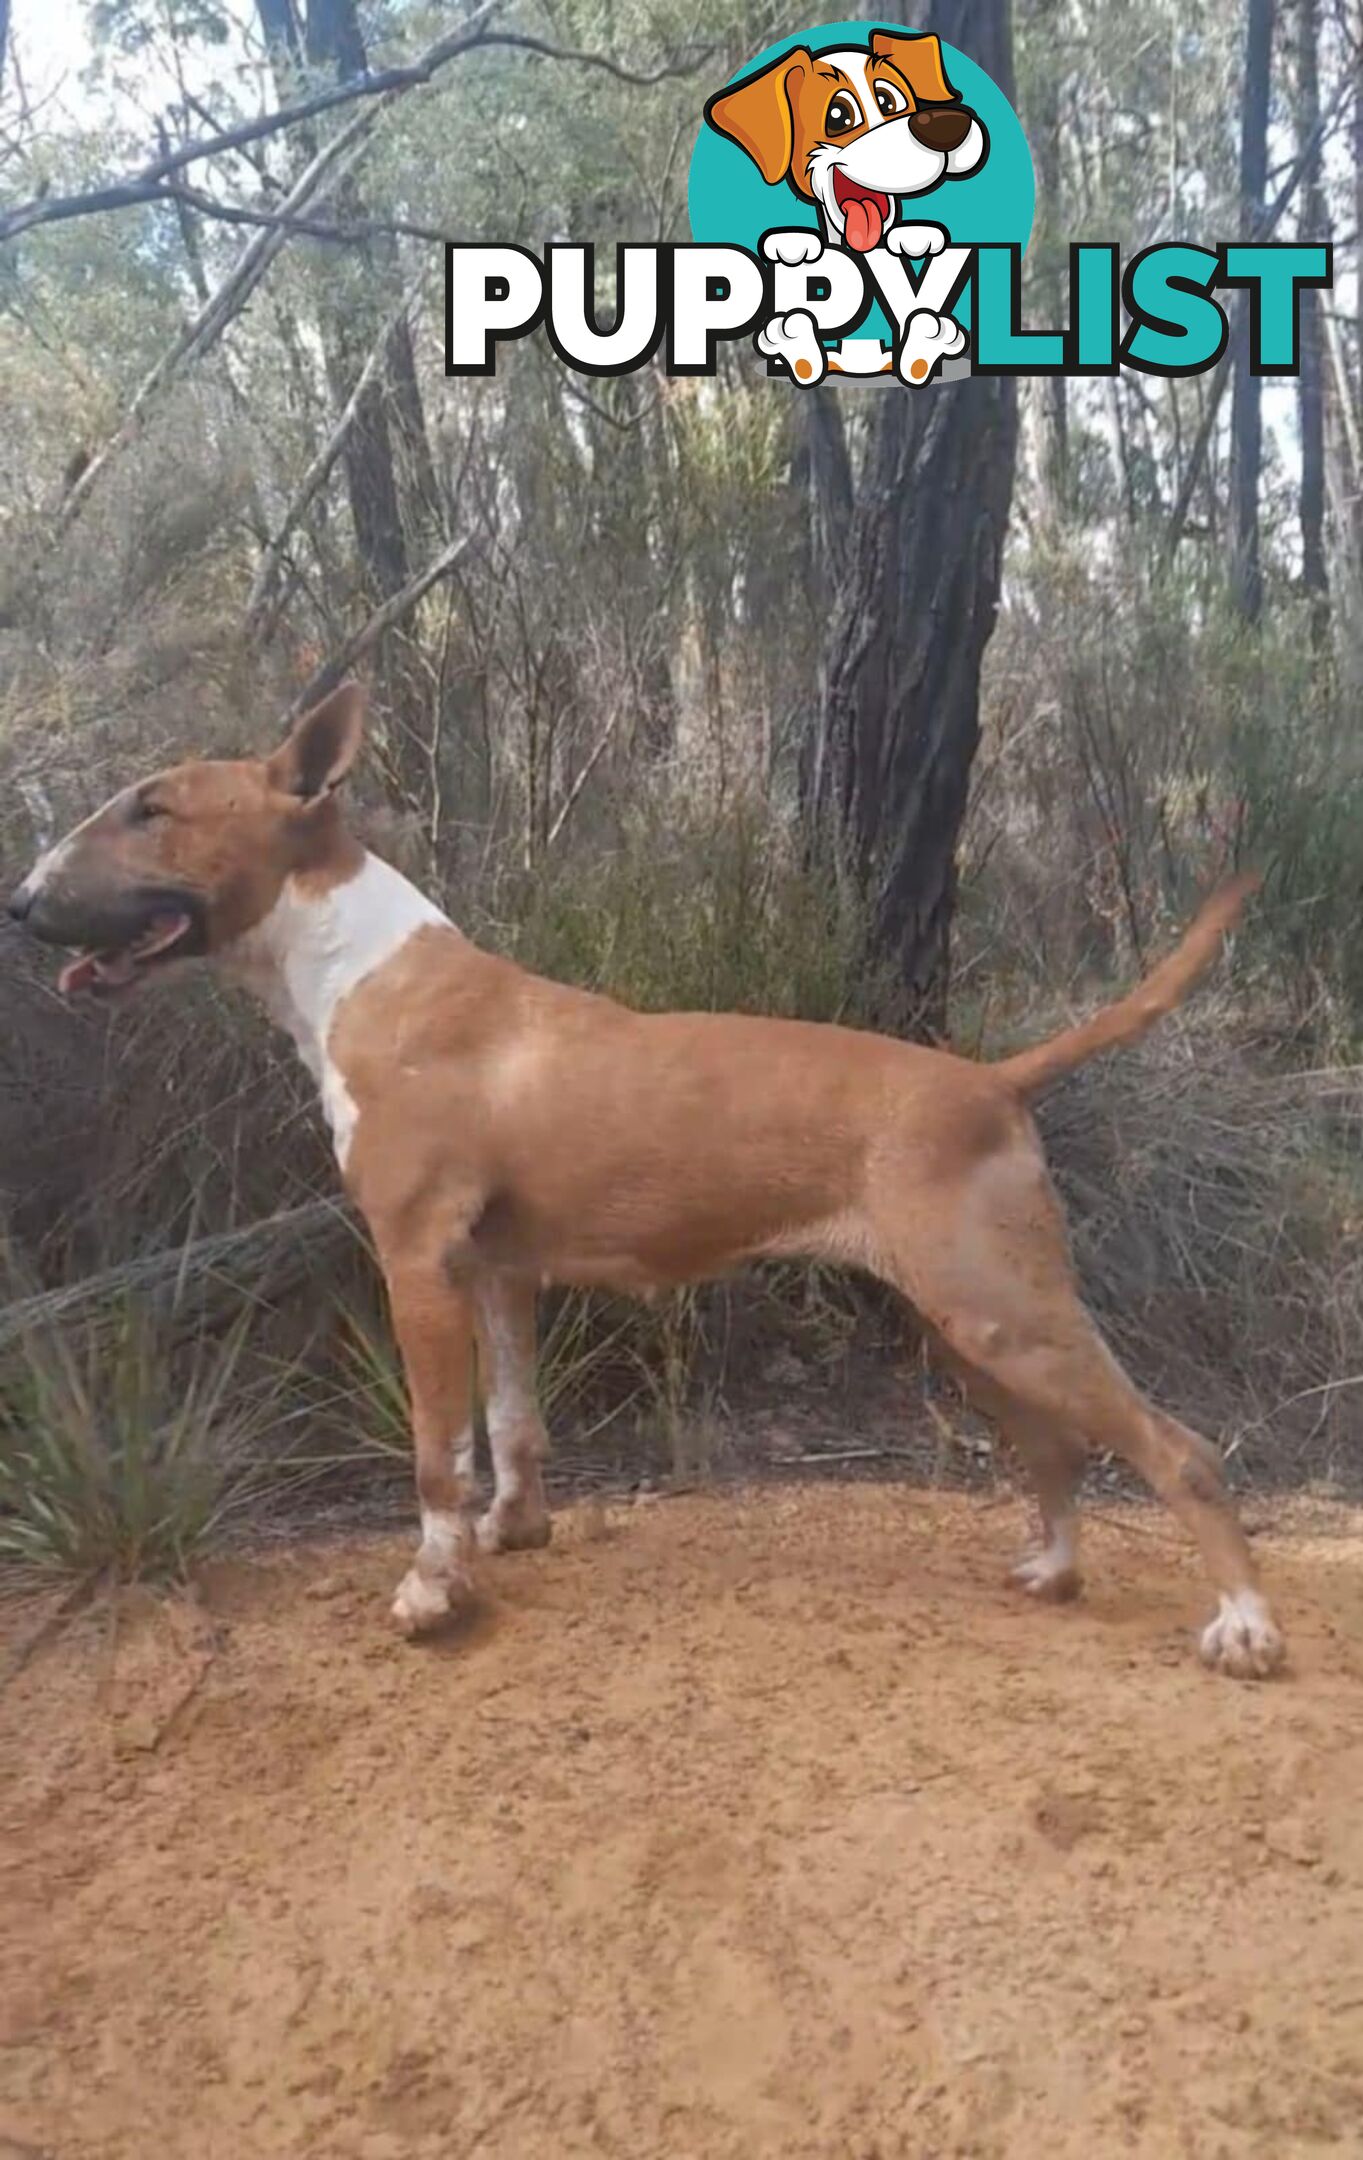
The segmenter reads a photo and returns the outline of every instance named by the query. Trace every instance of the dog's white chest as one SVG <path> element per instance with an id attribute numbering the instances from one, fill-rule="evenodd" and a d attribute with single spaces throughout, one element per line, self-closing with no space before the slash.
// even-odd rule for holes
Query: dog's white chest
<path id="1" fill-rule="evenodd" d="M 292 1036 L 300 1055 L 317 1082 L 338 1162 L 344 1172 L 360 1113 L 346 1079 L 331 1054 L 331 1038 L 338 1010 L 346 997 L 387 962 L 422 928 L 449 923 L 441 911 L 390 865 L 368 854 L 358 873 L 321 894 L 300 892 L 292 880 L 262 923 L 241 939 L 232 959 L 232 971 L 260 996 L 272 1018 Z"/>

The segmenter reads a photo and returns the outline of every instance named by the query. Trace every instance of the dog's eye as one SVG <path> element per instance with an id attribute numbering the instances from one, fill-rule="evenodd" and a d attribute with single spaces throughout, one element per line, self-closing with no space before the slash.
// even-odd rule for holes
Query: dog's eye
<path id="1" fill-rule="evenodd" d="M 888 81 L 878 81 L 874 87 L 875 102 L 881 114 L 888 117 L 907 110 L 907 99 L 898 87 Z"/>
<path id="2" fill-rule="evenodd" d="M 839 92 L 832 100 L 828 109 L 825 125 L 826 132 L 830 137 L 844 134 L 861 123 L 863 116 L 855 98 L 848 92 Z"/>

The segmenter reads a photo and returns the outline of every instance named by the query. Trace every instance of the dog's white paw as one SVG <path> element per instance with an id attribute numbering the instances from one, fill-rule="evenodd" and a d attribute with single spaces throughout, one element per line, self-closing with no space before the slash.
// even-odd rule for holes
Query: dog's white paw
<path id="1" fill-rule="evenodd" d="M 1285 1640 L 1274 1622 L 1264 1599 L 1256 1591 L 1245 1589 L 1233 1594 L 1222 1594 L 1217 1615 L 1202 1632 L 1199 1651 L 1205 1665 L 1238 1679 L 1264 1679 L 1282 1667 L 1286 1656 Z"/>
<path id="2" fill-rule="evenodd" d="M 1011 1571 L 1011 1580 L 1038 1601 L 1063 1602 L 1078 1596 L 1081 1585 L 1073 1539 L 1057 1535 L 1051 1542 L 1023 1556 Z"/>
<path id="3" fill-rule="evenodd" d="M 413 1566 L 400 1583 L 391 1608 L 392 1617 L 401 1632 L 411 1637 L 435 1628 L 468 1597 L 472 1588 L 468 1578 L 461 1573 L 439 1576 L 426 1575 Z"/>
<path id="4" fill-rule="evenodd" d="M 954 356 L 965 349 L 966 335 L 961 325 L 951 316 L 941 316 L 930 310 L 919 309 L 909 317 L 896 359 L 896 370 L 903 381 L 916 387 L 926 383 L 943 360 Z"/>
<path id="5" fill-rule="evenodd" d="M 826 371 L 827 357 L 820 342 L 812 315 L 806 310 L 795 310 L 771 320 L 758 332 L 756 342 L 758 351 L 783 362 L 793 378 L 806 386 L 822 380 Z"/>
<path id="6" fill-rule="evenodd" d="M 824 252 L 823 237 L 817 232 L 806 228 L 771 232 L 764 235 L 761 243 L 763 255 L 770 261 L 777 262 L 789 267 L 816 263 Z"/>
<path id="7" fill-rule="evenodd" d="M 917 259 L 934 256 L 947 245 L 947 235 L 944 229 L 934 225 L 922 224 L 894 225 L 885 236 L 883 244 L 887 250 L 902 257 Z"/>

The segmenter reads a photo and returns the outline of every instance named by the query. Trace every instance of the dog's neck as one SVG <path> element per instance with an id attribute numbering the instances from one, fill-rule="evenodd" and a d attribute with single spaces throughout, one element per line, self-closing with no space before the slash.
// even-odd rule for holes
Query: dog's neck
<path id="1" fill-rule="evenodd" d="M 269 913 L 222 955 L 225 972 L 257 996 L 273 1020 L 289 1033 L 327 1097 L 327 1043 L 336 1009 L 351 990 L 394 955 L 418 929 L 434 924 L 448 925 L 448 918 L 394 867 L 362 849 L 349 875 L 328 884 L 309 877 L 290 876 Z"/>

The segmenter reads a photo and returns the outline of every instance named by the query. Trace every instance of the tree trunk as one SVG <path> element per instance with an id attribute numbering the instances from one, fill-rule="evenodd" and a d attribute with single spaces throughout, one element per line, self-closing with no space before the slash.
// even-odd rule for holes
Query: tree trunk
<path id="1" fill-rule="evenodd" d="M 1068 305 L 1068 257 L 1061 200 L 1061 107 L 1062 73 L 1057 60 L 1062 34 L 1060 0 L 1028 0 L 1023 15 L 1025 51 L 1037 53 L 1034 65 L 1023 73 L 1032 86 L 1025 114 L 1028 136 L 1035 149 L 1038 187 L 1038 213 L 1032 248 L 1033 286 L 1042 322 L 1064 322 Z M 1043 523 L 1054 529 L 1063 523 L 1069 497 L 1068 382 L 1062 374 L 1036 378 L 1028 388 L 1034 419 L 1040 505 Z"/>
<path id="2" fill-rule="evenodd" d="M 407 578 L 408 564 L 385 383 L 380 370 L 361 397 L 343 455 L 351 510 L 359 549 L 374 599 L 382 601 L 401 589 Z M 360 242 L 354 254 L 328 268 L 328 282 L 334 293 L 327 338 L 328 369 L 337 406 L 343 408 L 363 368 L 380 322 L 369 245 Z M 366 72 L 366 52 L 351 0 L 310 0 L 307 12 L 305 55 L 310 67 L 346 82 Z M 344 220 L 359 220 L 365 209 L 353 186 L 338 204 Z"/>
<path id="3" fill-rule="evenodd" d="M 981 658 L 995 621 L 1016 451 L 1016 385 L 1009 378 L 973 377 L 916 391 L 885 383 L 863 393 L 875 400 L 863 472 L 845 527 L 840 574 L 828 596 L 824 680 L 805 812 L 866 899 L 871 958 L 893 970 L 897 1015 L 922 1033 L 943 1031 L 958 840 L 978 738 Z M 933 28 L 977 61 L 1012 96 L 1010 0 L 947 0 L 933 15 Z"/>
<path id="4" fill-rule="evenodd" d="M 1326 648 L 1329 631 L 1329 591 L 1324 539 L 1325 490 L 1322 295 L 1312 288 L 1301 295 L 1302 311 L 1299 416 L 1301 455 L 1299 502 L 1302 554 L 1302 585 L 1309 602 L 1312 642 L 1317 654 Z M 1319 123 L 1319 0 L 1298 0 L 1298 78 L 1297 129 L 1299 154 L 1306 154 Z M 1301 237 L 1310 242 L 1328 236 L 1323 196 L 1320 151 L 1318 146 L 1310 154 L 1304 177 Z"/>
<path id="5" fill-rule="evenodd" d="M 1325 351 L 1326 478 L 1334 541 L 1333 578 L 1334 595 L 1332 653 L 1340 694 L 1356 698 L 1363 686 L 1363 548 L 1358 508 L 1362 491 L 1363 449 L 1359 440 L 1360 415 L 1338 319 L 1324 317 Z"/>
<path id="6" fill-rule="evenodd" d="M 397 319 L 390 343 L 388 373 L 392 413 L 400 458 L 416 509 L 425 521 L 434 521 L 438 512 L 437 490 L 416 369 L 409 317 L 405 314 Z M 309 0 L 307 19 L 307 56 L 314 65 L 332 70 L 342 82 L 368 72 L 368 55 L 354 0 Z M 378 233 L 362 245 L 362 255 L 374 281 L 373 321 L 396 308 L 403 284 L 396 237 Z M 363 206 L 356 203 L 356 216 L 363 216 Z"/>
<path id="7" fill-rule="evenodd" d="M 1238 309 L 1231 353 L 1232 384 L 1230 506 L 1230 588 L 1234 606 L 1246 622 L 1257 623 L 1263 610 L 1258 511 L 1262 445 L 1261 383 L 1249 370 L 1249 310 Z M 1267 134 L 1274 0 L 1249 0 L 1248 8 L 1240 164 L 1241 223 L 1245 232 L 1258 232 L 1263 222 L 1267 167 Z"/>
<path id="8" fill-rule="evenodd" d="M 1363 0 L 1356 0 L 1349 21 L 1349 34 L 1354 60 L 1353 159 L 1354 180 L 1354 214 L 1353 223 L 1355 253 L 1363 244 Z M 1357 391 L 1356 410 L 1363 412 L 1363 276 L 1355 281 Z"/>
<path id="9" fill-rule="evenodd" d="M 403 520 L 400 463 L 406 466 L 421 513 L 434 509 L 435 488 L 407 321 L 397 315 L 399 276 L 395 241 L 382 246 L 372 239 L 328 258 L 321 326 L 330 391 L 339 411 L 345 408 L 387 314 L 395 318 L 385 370 L 375 370 L 361 397 L 343 451 L 343 466 L 358 552 L 371 598 L 380 602 L 402 588 L 408 576 L 408 542 Z M 367 54 L 352 0 L 312 0 L 303 36 L 292 0 L 255 0 L 281 98 L 287 97 L 304 67 L 348 81 L 367 72 Z M 344 222 L 363 222 L 367 209 L 353 181 L 338 193 L 338 210 Z"/>

